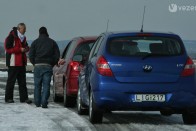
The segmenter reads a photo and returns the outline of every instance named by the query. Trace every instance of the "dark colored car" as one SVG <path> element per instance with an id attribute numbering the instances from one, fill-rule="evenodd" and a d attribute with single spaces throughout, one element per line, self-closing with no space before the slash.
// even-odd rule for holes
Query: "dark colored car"
<path id="1" fill-rule="evenodd" d="M 79 87 L 77 105 L 78 113 L 80 114 L 84 113 L 89 108 L 89 118 L 92 123 L 101 123 L 102 121 L 104 111 L 126 110 L 159 111 L 163 115 L 182 114 L 183 120 L 185 124 L 196 124 L 196 87 L 195 66 L 191 58 L 188 56 L 183 43 L 181 39 L 178 35 L 170 33 L 142 32 L 108 32 L 100 35 L 94 45 L 90 53 L 88 61 L 85 65 L 79 76 Z"/>
<path id="2" fill-rule="evenodd" d="M 73 106 L 75 103 L 76 98 L 78 89 L 78 77 L 80 70 L 88 57 L 88 56 L 93 45 L 97 37 L 78 37 L 71 40 L 66 47 L 62 55 L 61 59 L 64 59 L 65 63 L 64 64 L 59 66 L 60 67 L 56 66 L 53 69 L 53 97 L 54 101 L 59 101 L 59 99 L 63 97 L 64 99 L 64 105 L 67 106 Z M 83 57 L 83 61 L 78 62 L 78 60 L 82 59 L 79 57 L 81 56 Z"/>

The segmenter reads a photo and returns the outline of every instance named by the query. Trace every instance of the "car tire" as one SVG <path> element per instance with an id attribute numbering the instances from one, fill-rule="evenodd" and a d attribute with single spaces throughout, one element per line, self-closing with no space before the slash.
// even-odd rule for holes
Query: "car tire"
<path id="1" fill-rule="evenodd" d="M 89 116 L 90 122 L 94 124 L 97 123 L 102 123 L 103 116 L 103 112 L 97 109 L 95 103 L 94 104 L 93 94 L 91 90 L 89 100 Z"/>
<path id="2" fill-rule="evenodd" d="M 71 107 L 75 106 L 76 102 L 76 98 L 74 97 L 68 96 L 67 93 L 66 89 L 67 90 L 66 86 L 65 85 L 63 90 L 65 91 L 63 91 L 64 93 L 63 92 L 64 96 L 63 98 L 65 99 L 63 99 L 64 107 Z"/>
<path id="3" fill-rule="evenodd" d="M 79 115 L 87 115 L 88 113 L 88 109 L 84 107 L 81 99 L 80 89 L 78 89 L 77 98 L 77 110 Z"/>
<path id="4" fill-rule="evenodd" d="M 195 114 L 191 113 L 183 113 L 182 116 L 184 124 L 191 125 L 196 124 L 196 112 Z"/>
<path id="5" fill-rule="evenodd" d="M 57 97 L 56 91 L 55 82 L 54 81 L 54 77 L 53 79 L 53 101 L 55 102 L 59 102 L 60 101 L 60 97 L 58 95 Z"/>

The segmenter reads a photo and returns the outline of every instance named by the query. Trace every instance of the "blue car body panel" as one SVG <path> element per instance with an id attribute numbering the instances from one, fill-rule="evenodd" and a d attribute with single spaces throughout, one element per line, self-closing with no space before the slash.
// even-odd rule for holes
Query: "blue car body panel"
<path id="1" fill-rule="evenodd" d="M 129 57 L 115 56 L 108 53 L 107 48 L 107 42 L 110 38 L 130 36 L 131 37 L 138 36 L 139 32 L 119 32 L 115 33 L 110 32 L 102 34 L 103 38 L 98 51 L 96 55 L 89 60 L 84 69 L 80 74 L 79 79 L 79 89 L 81 92 L 81 98 L 84 104 L 88 106 L 89 102 L 89 91 L 92 90 L 95 102 L 97 107 L 101 109 L 118 110 L 129 110 L 133 109 L 140 110 L 159 110 L 169 108 L 176 110 L 184 110 L 190 108 L 196 109 L 196 79 L 195 74 L 187 77 L 181 76 L 181 73 L 184 69 L 188 56 L 182 41 L 178 35 L 167 33 L 163 33 L 145 32 L 145 34 L 149 34 L 156 37 L 166 37 L 176 39 L 181 44 L 182 52 L 181 54 L 172 56 L 156 56 L 150 57 L 143 59 L 143 57 Z M 113 76 L 111 77 L 100 75 L 97 69 L 96 62 L 100 56 L 104 56 L 107 61 L 110 68 L 112 70 Z M 165 98 L 165 102 L 149 101 L 139 102 L 135 101 L 135 94 L 164 94 Z M 150 72 L 144 72 L 142 68 L 146 65 L 149 65 L 154 69 Z"/>

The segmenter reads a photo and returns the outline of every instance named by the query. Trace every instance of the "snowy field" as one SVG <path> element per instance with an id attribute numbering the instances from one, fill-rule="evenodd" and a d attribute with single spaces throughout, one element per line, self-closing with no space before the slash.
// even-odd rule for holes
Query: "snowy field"
<path id="1" fill-rule="evenodd" d="M 5 60 L 2 60 L 2 58 L 0 58 L 0 69 L 7 69 L 6 65 Z M 33 69 L 33 65 L 29 62 L 28 61 L 26 68 L 27 71 L 32 71 Z M 0 77 L 1 77 L 1 76 L 0 75 Z"/>
<path id="2" fill-rule="evenodd" d="M 52 90 L 51 95 L 49 102 L 48 109 L 38 108 L 33 104 L 28 105 L 28 104 L 19 102 L 19 98 L 17 85 L 14 92 L 14 99 L 15 103 L 10 104 L 6 104 L 4 101 L 5 84 L 7 75 L 8 74 L 4 72 L 0 72 L 0 127 L 0 131 L 73 131 L 71 130 L 78 131 L 131 131 L 129 130 L 138 131 L 185 131 L 183 130 L 190 131 L 196 131 L 196 125 L 192 126 L 184 125 L 182 120 L 181 115 L 173 115 L 169 117 L 161 116 L 159 112 L 144 112 L 140 111 L 136 112 L 135 111 L 123 112 L 115 112 L 104 114 L 103 124 L 98 124 L 92 125 L 89 121 L 86 115 L 81 116 L 77 114 L 76 108 L 64 108 L 63 103 L 54 103 L 52 99 Z M 27 74 L 27 84 L 30 99 L 33 100 L 33 74 Z"/>
<path id="3" fill-rule="evenodd" d="M 5 62 L 4 61 L 0 61 L 0 64 L 5 64 Z M 32 66 L 32 64 L 31 63 L 27 63 L 27 65 Z"/>

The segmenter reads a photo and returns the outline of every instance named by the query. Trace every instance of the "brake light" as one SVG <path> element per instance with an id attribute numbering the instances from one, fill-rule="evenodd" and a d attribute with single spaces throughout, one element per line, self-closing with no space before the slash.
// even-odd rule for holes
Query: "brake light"
<path id="1" fill-rule="evenodd" d="M 104 76 L 113 76 L 113 74 L 110 68 L 108 63 L 104 57 L 102 56 L 98 59 L 97 64 L 97 69 L 100 74 Z"/>
<path id="2" fill-rule="evenodd" d="M 182 70 L 181 76 L 190 76 L 194 74 L 195 72 L 195 67 L 194 63 L 191 58 L 188 58 L 185 66 L 183 72 Z"/>
<path id="3" fill-rule="evenodd" d="M 71 66 L 74 71 L 80 71 L 79 64 L 78 62 L 72 61 L 70 64 Z"/>
<path id="4" fill-rule="evenodd" d="M 137 36 L 145 37 L 152 36 L 154 34 L 148 33 L 138 33 Z"/>

